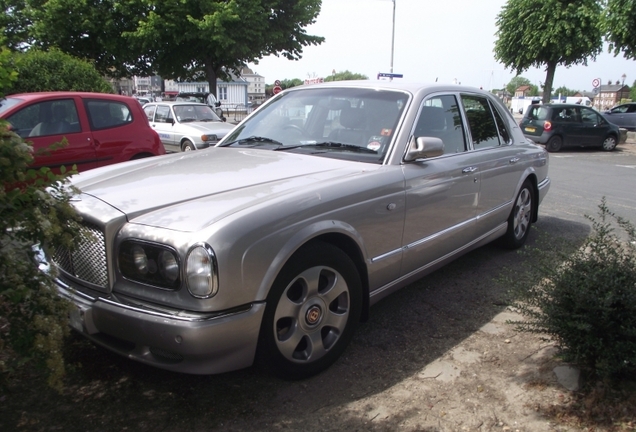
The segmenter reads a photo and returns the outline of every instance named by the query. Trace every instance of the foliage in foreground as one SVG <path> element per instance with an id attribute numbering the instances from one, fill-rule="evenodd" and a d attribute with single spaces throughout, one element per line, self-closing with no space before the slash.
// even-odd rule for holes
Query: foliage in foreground
<path id="1" fill-rule="evenodd" d="M 56 175 L 47 168 L 36 170 L 27 168 L 33 162 L 32 148 L 17 135 L 7 129 L 7 124 L 0 124 L 0 374 L 0 378 L 5 378 L 19 367 L 32 366 L 45 368 L 50 386 L 60 389 L 65 370 L 62 349 L 64 338 L 68 333 L 68 303 L 56 294 L 52 275 L 39 270 L 36 264 L 36 253 L 31 246 L 43 243 L 72 247 L 77 215 L 69 203 L 71 191 L 63 182 L 67 174 Z"/>
<path id="2" fill-rule="evenodd" d="M 636 372 L 636 232 L 632 223 L 610 212 L 604 198 L 599 205 L 598 219 L 586 216 L 592 223 L 593 232 L 584 242 L 582 246 L 570 254 L 563 253 L 554 242 L 547 242 L 527 251 L 537 260 L 535 266 L 525 274 L 516 273 L 505 276 L 505 282 L 511 286 L 518 299 L 514 305 L 526 319 L 516 323 L 518 330 L 548 334 L 555 340 L 564 360 L 580 366 L 598 378 L 611 378 Z M 616 225 L 627 234 L 627 242 L 621 240 L 616 233 Z"/>

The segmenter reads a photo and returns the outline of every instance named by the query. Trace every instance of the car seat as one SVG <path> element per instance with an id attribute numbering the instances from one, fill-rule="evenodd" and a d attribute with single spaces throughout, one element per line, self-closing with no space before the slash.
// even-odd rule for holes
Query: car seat
<path id="1" fill-rule="evenodd" d="M 366 134 L 364 130 L 365 124 L 365 118 L 364 113 L 360 108 L 346 107 L 341 110 L 339 121 L 342 128 L 332 130 L 329 135 L 329 140 L 341 143 L 360 145 L 366 144 Z"/>

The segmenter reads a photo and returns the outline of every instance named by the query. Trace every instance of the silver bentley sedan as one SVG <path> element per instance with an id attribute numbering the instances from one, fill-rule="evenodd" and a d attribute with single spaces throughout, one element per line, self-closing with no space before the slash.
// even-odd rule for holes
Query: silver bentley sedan
<path id="1" fill-rule="evenodd" d="M 213 374 L 247 367 L 256 362 L 284 377 L 303 378 L 327 369 L 345 350 L 358 323 L 368 318 L 370 305 L 467 252 L 496 240 L 504 247 L 517 248 L 524 244 L 550 185 L 547 151 L 525 139 L 509 112 L 493 94 L 465 86 L 404 84 L 384 81 L 359 81 L 300 86 L 281 92 L 249 116 L 214 147 L 202 151 L 168 155 L 99 168 L 75 176 L 71 181 L 80 191 L 73 203 L 83 218 L 83 235 L 73 250 L 48 250 L 49 261 L 57 268 L 59 292 L 72 301 L 71 326 L 95 342 L 132 359 L 169 370 L 199 374 Z"/>

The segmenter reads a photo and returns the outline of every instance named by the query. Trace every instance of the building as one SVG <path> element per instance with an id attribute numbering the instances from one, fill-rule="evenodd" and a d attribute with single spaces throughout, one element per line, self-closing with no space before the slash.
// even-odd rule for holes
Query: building
<path id="1" fill-rule="evenodd" d="M 265 90 L 265 78 L 257 73 L 253 72 L 250 68 L 244 67 L 241 72 L 241 76 L 248 82 L 248 102 L 259 104 L 265 101 L 266 97 Z"/>
<path id="2" fill-rule="evenodd" d="M 612 85 L 611 83 L 607 85 L 601 85 L 599 88 L 598 95 L 595 97 L 593 106 L 597 109 L 601 111 L 607 110 L 620 103 L 622 99 L 626 99 L 630 97 L 630 87 L 625 85 L 619 84 Z"/>
<path id="3" fill-rule="evenodd" d="M 524 85 L 519 87 L 515 90 L 515 92 L 514 97 L 519 98 L 524 98 L 528 96 L 532 88 L 528 85 Z"/>

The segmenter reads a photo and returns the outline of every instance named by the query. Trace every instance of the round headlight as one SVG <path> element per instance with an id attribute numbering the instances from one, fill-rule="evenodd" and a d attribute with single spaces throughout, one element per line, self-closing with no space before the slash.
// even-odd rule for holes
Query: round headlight
<path id="1" fill-rule="evenodd" d="M 134 246 L 132 249 L 133 261 L 136 269 L 140 274 L 144 274 L 148 273 L 148 259 L 146 254 L 143 248 L 139 246 Z"/>
<path id="2" fill-rule="evenodd" d="M 186 273 L 188 288 L 191 294 L 196 297 L 205 298 L 213 296 L 217 291 L 218 287 L 216 273 L 216 263 L 212 250 L 202 246 L 195 246 L 189 253 L 187 257 L 186 268 Z"/>
<path id="3" fill-rule="evenodd" d="M 179 276 L 179 268 L 177 260 L 175 256 L 171 253 L 165 250 L 160 252 L 158 259 L 159 271 L 162 277 L 171 283 L 175 282 Z"/>

